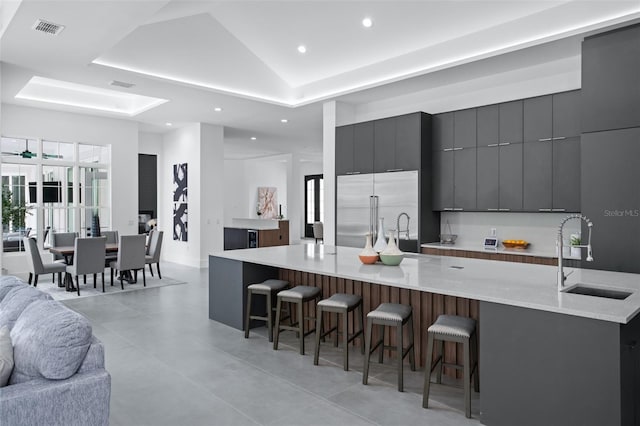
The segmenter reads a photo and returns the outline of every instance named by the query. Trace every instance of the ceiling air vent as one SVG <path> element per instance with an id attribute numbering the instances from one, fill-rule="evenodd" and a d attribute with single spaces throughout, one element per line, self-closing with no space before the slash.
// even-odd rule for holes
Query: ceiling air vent
<path id="1" fill-rule="evenodd" d="M 58 35 L 63 29 L 64 31 L 65 26 L 57 24 L 40 19 L 38 19 L 32 27 L 34 30 L 42 32 L 53 35 Z"/>
<path id="2" fill-rule="evenodd" d="M 126 88 L 130 88 L 134 86 L 135 86 L 135 84 L 116 80 L 112 80 L 109 84 L 109 85 L 114 86 Z"/>

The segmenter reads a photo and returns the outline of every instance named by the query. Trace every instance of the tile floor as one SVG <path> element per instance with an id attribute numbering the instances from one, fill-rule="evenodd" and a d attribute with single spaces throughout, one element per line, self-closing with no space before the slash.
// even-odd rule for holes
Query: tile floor
<path id="1" fill-rule="evenodd" d="M 369 386 L 362 385 L 362 357 L 355 347 L 350 352 L 350 372 L 342 371 L 342 353 L 330 344 L 322 345 L 320 366 L 313 366 L 313 336 L 308 336 L 306 356 L 299 356 L 294 333 L 282 334 L 280 349 L 275 352 L 266 339 L 266 328 L 253 329 L 249 339 L 244 339 L 242 332 L 208 319 L 208 271 L 163 262 L 163 275 L 185 281 L 189 284 L 65 301 L 66 305 L 88 317 L 92 322 L 95 335 L 105 343 L 107 368 L 112 377 L 111 425 L 428 425 L 479 425 L 478 395 L 474 393 L 472 407 L 473 419 L 465 419 L 462 389 L 449 386 L 432 385 L 431 409 L 421 408 L 423 371 L 411 372 L 406 364 L 404 393 L 396 390 L 396 369 L 391 363 L 371 363 Z"/>

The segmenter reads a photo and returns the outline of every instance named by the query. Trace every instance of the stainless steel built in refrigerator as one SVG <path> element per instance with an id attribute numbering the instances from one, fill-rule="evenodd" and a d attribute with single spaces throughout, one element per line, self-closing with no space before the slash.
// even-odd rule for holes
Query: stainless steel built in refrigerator
<path id="1" fill-rule="evenodd" d="M 336 244 L 340 246 L 364 247 L 366 233 L 370 232 L 376 236 L 378 219 L 383 218 L 386 232 L 397 229 L 397 217 L 403 212 L 409 214 L 409 239 L 418 240 L 418 208 L 419 200 L 418 171 L 401 171 L 386 173 L 343 175 L 337 177 Z M 406 219 L 404 216 L 401 222 L 401 238 L 405 239 Z"/>

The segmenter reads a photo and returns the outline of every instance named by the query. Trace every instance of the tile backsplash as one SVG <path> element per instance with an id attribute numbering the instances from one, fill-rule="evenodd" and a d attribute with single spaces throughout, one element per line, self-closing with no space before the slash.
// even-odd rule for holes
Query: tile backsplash
<path id="1" fill-rule="evenodd" d="M 488 212 L 442 212 L 441 217 L 441 233 L 449 233 L 447 226 L 447 220 L 451 228 L 451 233 L 458 235 L 456 245 L 476 245 L 481 246 L 484 237 L 490 236 L 492 228 L 496 228 L 496 235 L 500 240 L 509 239 L 525 240 L 530 243 L 533 250 L 555 253 L 556 241 L 559 223 L 569 214 L 565 213 L 514 213 L 502 212 L 498 213 Z M 566 223 L 563 234 L 565 245 L 569 244 L 570 234 L 580 234 L 581 224 L 577 218 Z M 597 223 L 594 223 L 594 232 L 597 232 Z"/>

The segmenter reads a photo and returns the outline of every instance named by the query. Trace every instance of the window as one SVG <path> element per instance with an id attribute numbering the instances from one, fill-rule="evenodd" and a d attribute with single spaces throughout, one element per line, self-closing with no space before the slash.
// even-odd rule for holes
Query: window
<path id="1" fill-rule="evenodd" d="M 92 224 L 97 220 L 101 228 L 109 229 L 111 216 L 109 192 L 109 181 L 110 147 L 86 144 L 33 139 L 26 139 L 2 137 L 0 141 L 2 152 L 0 168 L 2 174 L 3 252 L 24 250 L 21 240 L 24 236 L 36 237 L 41 247 L 49 244 L 49 235 L 54 232 L 79 232 L 81 236 L 89 234 Z"/>

